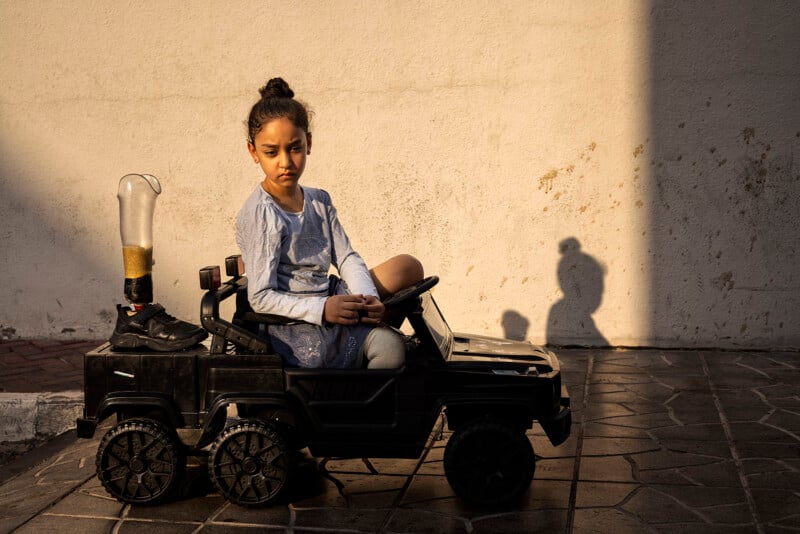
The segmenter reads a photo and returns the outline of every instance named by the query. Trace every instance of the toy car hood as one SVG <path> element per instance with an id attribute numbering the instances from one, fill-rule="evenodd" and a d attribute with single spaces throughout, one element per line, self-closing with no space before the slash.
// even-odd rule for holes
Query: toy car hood
<path id="1" fill-rule="evenodd" d="M 536 366 L 541 371 L 551 371 L 559 368 L 558 361 L 554 353 L 542 347 L 526 341 L 518 341 L 468 334 L 454 333 L 453 349 L 449 359 L 450 364 L 482 367 L 480 368 L 526 369 L 530 366 Z"/>

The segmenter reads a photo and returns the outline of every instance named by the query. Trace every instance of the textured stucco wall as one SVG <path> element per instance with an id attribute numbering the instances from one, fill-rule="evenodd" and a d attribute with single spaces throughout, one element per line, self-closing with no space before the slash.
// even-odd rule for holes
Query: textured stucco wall
<path id="1" fill-rule="evenodd" d="M 163 185 L 155 216 L 155 296 L 174 314 L 197 321 L 199 298 L 196 270 L 236 251 L 232 227 L 237 209 L 261 178 L 245 151 L 243 121 L 266 78 L 281 74 L 314 110 L 314 145 L 303 183 L 329 189 L 356 248 L 373 264 L 399 251 L 415 254 L 442 279 L 435 295 L 454 329 L 557 343 L 631 345 L 753 347 L 800 346 L 799 192 L 800 122 L 800 18 L 793 2 L 698 3 L 675 9 L 669 2 L 235 2 L 1 2 L 0 7 L 0 269 L 5 284 L 0 294 L 0 326 L 5 336 L 103 337 L 111 331 L 115 304 L 123 299 L 116 188 L 119 178 L 130 172 L 154 173 Z"/>

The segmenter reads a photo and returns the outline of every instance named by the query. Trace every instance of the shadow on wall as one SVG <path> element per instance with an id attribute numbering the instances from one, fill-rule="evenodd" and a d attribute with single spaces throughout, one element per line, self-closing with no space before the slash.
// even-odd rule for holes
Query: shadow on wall
<path id="1" fill-rule="evenodd" d="M 559 245 L 562 256 L 557 268 L 557 274 L 563 297 L 551 307 L 548 317 L 547 328 L 547 345 L 576 345 L 595 347 L 606 347 L 610 344 L 597 328 L 592 315 L 600 306 L 604 289 L 604 269 L 599 262 L 589 255 L 581 251 L 581 244 L 576 238 L 571 237 L 562 241 Z"/>
<path id="2" fill-rule="evenodd" d="M 503 312 L 501 323 L 504 331 L 504 338 L 509 340 L 524 341 L 527 339 L 527 333 L 529 325 L 529 320 L 514 310 L 507 310 Z"/>
<path id="3" fill-rule="evenodd" d="M 0 295 L 0 339 L 14 339 L 20 337 L 62 337 L 84 339 L 105 337 L 115 317 L 112 303 L 122 286 L 118 274 L 111 269 L 111 263 L 96 260 L 96 249 L 101 241 L 85 237 L 93 234 L 92 210 L 87 208 L 86 213 L 76 213 L 63 209 L 60 217 L 53 214 L 56 210 L 43 210 L 43 199 L 33 198 L 30 192 L 16 184 L 27 184 L 36 180 L 12 168 L 0 165 L 0 243 L 0 269 L 4 274 L 6 287 Z M 6 151 L 0 145 L 0 161 Z M 114 259 L 118 257 L 116 248 Z"/>
<path id="4" fill-rule="evenodd" d="M 651 341 L 658 346 L 774 347 L 800 347 L 800 171 L 797 163 L 800 156 L 800 73 L 800 13 L 797 2 L 780 0 L 769 2 L 655 2 L 651 14 L 651 131 L 649 141 L 643 139 L 637 164 L 651 168 L 650 244 Z"/>

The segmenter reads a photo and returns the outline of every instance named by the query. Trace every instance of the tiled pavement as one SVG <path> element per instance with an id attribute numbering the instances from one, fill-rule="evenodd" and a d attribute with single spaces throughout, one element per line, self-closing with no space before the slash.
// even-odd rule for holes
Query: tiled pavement
<path id="1" fill-rule="evenodd" d="M 184 499 L 157 507 L 125 506 L 108 497 L 94 476 L 94 456 L 98 440 L 70 440 L 35 467 L 0 484 L 0 532 L 264 532 L 576 532 L 743 532 L 800 532 L 800 352 L 740 353 L 729 352 L 559 350 L 575 413 L 572 437 L 562 446 L 553 448 L 537 427 L 529 434 L 537 454 L 536 473 L 531 490 L 514 510 L 493 512 L 468 508 L 455 498 L 443 475 L 442 456 L 448 433 L 439 441 L 434 435 L 421 460 L 364 460 L 308 459 L 289 505 L 253 510 L 231 505 L 210 490 L 202 464 L 189 468 Z"/>
<path id="2" fill-rule="evenodd" d="M 95 348 L 101 343 L 97 340 L 83 341 L 46 340 L 17 340 L 0 342 L 0 392 L 25 392 L 29 393 L 48 392 L 58 392 L 72 390 L 83 390 L 83 354 Z"/>

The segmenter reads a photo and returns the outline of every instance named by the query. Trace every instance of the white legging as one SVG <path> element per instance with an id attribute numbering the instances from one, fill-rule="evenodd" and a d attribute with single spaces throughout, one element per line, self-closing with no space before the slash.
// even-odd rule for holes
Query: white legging
<path id="1" fill-rule="evenodd" d="M 402 337 L 399 333 L 392 329 L 387 327 L 376 327 L 369 332 L 361 348 L 361 354 L 367 361 L 367 368 L 374 369 L 387 369 L 400 367 L 404 364 L 405 356 L 405 345 Z"/>

